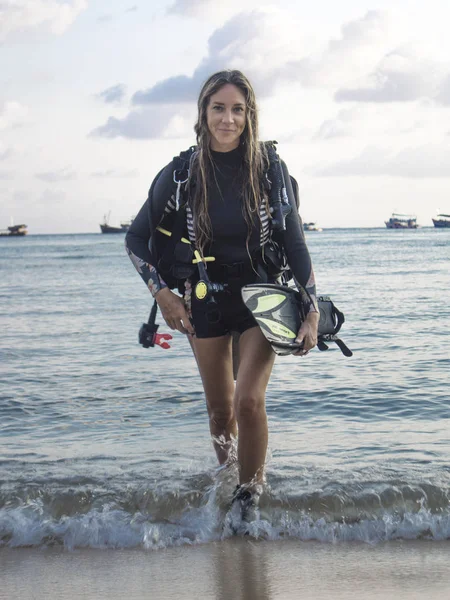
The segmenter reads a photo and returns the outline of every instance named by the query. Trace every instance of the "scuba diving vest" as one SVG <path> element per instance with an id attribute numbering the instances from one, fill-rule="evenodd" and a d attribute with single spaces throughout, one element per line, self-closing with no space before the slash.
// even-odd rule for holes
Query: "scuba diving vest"
<path id="1" fill-rule="evenodd" d="M 195 255 L 195 247 L 189 238 L 187 226 L 187 212 L 190 188 L 194 183 L 191 176 L 191 166 L 196 154 L 196 147 L 192 146 L 186 151 L 173 158 L 173 191 L 170 200 L 174 210 L 165 213 L 159 223 L 151 223 L 150 251 L 159 274 L 170 289 L 176 288 L 183 294 L 185 281 L 196 272 L 198 260 Z M 287 281 L 291 278 L 282 242 L 283 234 L 286 228 L 285 220 L 292 208 L 287 196 L 282 165 L 276 150 L 275 142 L 264 142 L 268 158 L 267 168 L 264 174 L 262 185 L 268 195 L 271 216 L 269 241 L 262 247 L 262 259 L 269 276 L 276 279 L 282 277 L 283 281 Z M 295 179 L 290 176 L 297 209 L 299 205 L 298 185 Z M 160 171 L 153 182 L 149 192 L 149 199 L 151 203 L 155 185 L 162 171 Z M 214 259 L 210 257 L 203 257 L 204 263 Z"/>

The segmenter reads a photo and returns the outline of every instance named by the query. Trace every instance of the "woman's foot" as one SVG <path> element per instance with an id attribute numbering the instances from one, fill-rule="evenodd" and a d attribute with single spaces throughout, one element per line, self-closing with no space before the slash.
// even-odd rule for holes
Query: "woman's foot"
<path id="1" fill-rule="evenodd" d="M 250 523 L 259 520 L 259 501 L 262 491 L 262 486 L 258 485 L 250 487 L 245 485 L 238 485 L 235 490 L 232 501 L 231 507 L 229 512 L 230 516 L 230 524 L 235 534 L 243 523 Z"/>

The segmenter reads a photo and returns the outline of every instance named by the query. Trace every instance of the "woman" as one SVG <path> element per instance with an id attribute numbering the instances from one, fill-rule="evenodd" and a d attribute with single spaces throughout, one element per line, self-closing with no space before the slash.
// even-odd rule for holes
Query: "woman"
<path id="1" fill-rule="evenodd" d="M 152 293 L 168 326 L 188 335 L 197 361 L 205 393 L 211 431 L 219 463 L 226 463 L 232 440 L 237 437 L 237 454 L 240 484 L 234 497 L 246 517 L 257 504 L 264 480 L 264 468 L 268 439 L 265 393 L 274 362 L 275 354 L 251 314 L 242 302 L 240 291 L 243 285 L 271 279 L 267 272 L 263 249 L 271 238 L 271 221 L 267 193 L 263 184 L 267 167 L 266 147 L 258 141 L 258 121 L 255 94 L 248 80 L 240 71 L 228 70 L 213 74 L 203 86 L 198 101 L 198 118 L 195 128 L 197 148 L 190 162 L 190 181 L 185 235 L 202 257 L 213 256 L 215 261 L 206 263 L 210 281 L 226 284 L 225 291 L 215 295 L 215 314 L 213 319 L 206 304 L 198 300 L 191 290 L 200 277 L 194 272 L 185 282 L 183 298 L 169 289 L 157 268 L 157 260 L 147 248 L 151 232 L 174 212 L 174 166 L 171 162 L 158 176 L 153 185 L 147 201 L 134 221 L 126 237 L 128 254 Z M 296 341 L 304 345 L 297 355 L 304 356 L 316 345 L 319 316 L 315 299 L 314 276 L 287 168 L 283 162 L 284 178 L 292 210 L 287 217 L 284 238 L 284 251 L 295 280 L 309 292 L 311 302 L 307 316 L 298 333 Z M 239 371 L 234 385 L 231 332 L 239 333 Z"/>

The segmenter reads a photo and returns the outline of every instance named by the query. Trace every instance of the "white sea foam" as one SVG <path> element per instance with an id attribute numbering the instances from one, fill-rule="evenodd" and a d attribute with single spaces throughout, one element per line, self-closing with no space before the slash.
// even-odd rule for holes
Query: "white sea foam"
<path id="1" fill-rule="evenodd" d="M 106 506 L 102 510 L 94 509 L 85 514 L 78 514 L 55 519 L 48 515 L 40 500 L 15 508 L 4 508 L 0 510 L 0 544 L 14 547 L 62 545 L 69 549 L 84 547 L 95 548 L 128 548 L 139 547 L 151 550 L 183 545 L 204 543 L 222 539 L 232 534 L 224 527 L 226 512 L 216 506 L 212 493 L 200 507 L 189 507 L 177 518 L 154 521 L 150 515 L 139 512 L 133 514 Z M 400 515 L 386 512 L 381 518 L 365 519 L 354 522 L 332 522 L 323 517 L 315 520 L 304 514 L 279 508 L 266 509 L 261 519 L 245 526 L 244 532 L 254 538 L 268 540 L 279 540 L 288 538 L 329 543 L 346 542 L 358 542 L 375 543 L 398 539 L 411 540 L 424 539 L 438 541 L 450 538 L 450 513 L 434 514 L 426 508 Z"/>

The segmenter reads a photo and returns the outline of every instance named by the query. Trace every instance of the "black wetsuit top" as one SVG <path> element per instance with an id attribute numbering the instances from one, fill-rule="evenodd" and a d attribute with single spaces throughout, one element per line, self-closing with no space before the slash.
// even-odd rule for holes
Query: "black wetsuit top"
<path id="1" fill-rule="evenodd" d="M 242 211 L 242 196 L 240 192 L 242 177 L 242 166 L 243 158 L 241 149 L 238 148 L 228 153 L 212 152 L 215 177 L 210 186 L 208 209 L 212 228 L 212 240 L 210 246 L 205 249 L 205 256 L 214 256 L 216 260 L 215 265 L 249 262 L 249 253 L 254 257 L 269 238 L 269 218 L 261 216 L 261 220 L 256 218 L 252 228 L 247 250 L 248 227 Z M 133 263 L 153 295 L 166 285 L 155 268 L 156 261 L 149 250 L 149 241 L 152 229 L 158 225 L 165 214 L 174 209 L 174 186 L 173 177 L 174 167 L 172 161 L 158 175 L 153 188 L 152 197 L 147 199 L 132 224 L 127 234 L 125 243 L 127 251 Z M 288 197 L 292 209 L 286 220 L 286 230 L 283 235 L 283 243 L 288 262 L 295 280 L 309 292 L 315 303 L 316 292 L 314 276 L 310 256 L 307 248 L 291 182 L 286 165 L 282 162 Z"/>
<path id="2" fill-rule="evenodd" d="M 237 263 L 249 261 L 249 255 L 254 256 L 260 247 L 260 229 L 258 221 L 253 225 L 249 241 L 249 246 L 247 252 L 246 242 L 248 234 L 248 227 L 242 212 L 242 200 L 241 191 L 243 178 L 242 173 L 242 152 L 240 147 L 230 152 L 224 153 L 212 151 L 214 179 L 211 183 L 211 192 L 209 198 L 208 212 L 211 221 L 212 233 L 212 241 L 205 250 L 206 255 L 214 256 L 217 263 Z"/>

